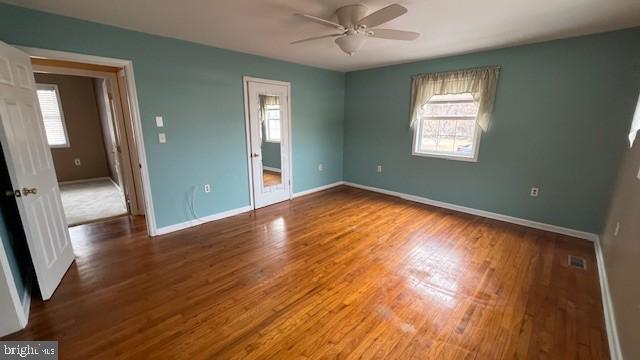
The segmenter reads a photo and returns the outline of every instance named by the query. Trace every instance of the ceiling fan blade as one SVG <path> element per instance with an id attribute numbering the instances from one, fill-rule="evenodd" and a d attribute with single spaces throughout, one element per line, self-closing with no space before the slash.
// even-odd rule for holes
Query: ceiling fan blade
<path id="1" fill-rule="evenodd" d="M 341 25 L 332 21 L 306 14 L 304 14 L 296 13 L 295 15 L 306 19 L 323 25 L 328 26 L 342 30 L 346 29 Z"/>
<path id="2" fill-rule="evenodd" d="M 406 40 L 408 41 L 417 39 L 420 35 L 419 33 L 415 32 L 406 31 L 389 29 L 368 29 L 369 36 L 377 38 L 396 40 Z"/>
<path id="3" fill-rule="evenodd" d="M 369 28 L 377 26 L 392 20 L 406 13 L 408 10 L 404 7 L 398 4 L 393 4 L 374 12 L 363 18 L 358 22 L 359 25 L 363 25 Z"/>
<path id="4" fill-rule="evenodd" d="M 327 38 L 333 37 L 337 37 L 343 35 L 342 33 L 336 33 L 338 34 L 333 34 L 325 35 L 314 37 L 309 38 L 295 41 L 293 42 L 290 43 L 292 44 L 296 44 L 304 42 L 310 41 Z"/>

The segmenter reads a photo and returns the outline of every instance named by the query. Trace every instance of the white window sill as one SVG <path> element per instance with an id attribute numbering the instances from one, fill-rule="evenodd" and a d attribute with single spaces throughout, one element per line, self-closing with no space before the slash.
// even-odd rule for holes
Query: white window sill
<path id="1" fill-rule="evenodd" d="M 437 153 L 426 153 L 413 151 L 412 154 L 413 156 L 430 157 L 443 159 L 460 161 L 471 162 L 476 162 L 478 161 L 477 156 L 465 156 L 453 155 Z"/>
<path id="2" fill-rule="evenodd" d="M 270 140 L 266 140 L 265 138 L 265 142 L 272 143 L 278 143 L 278 144 L 282 141 Z"/>
<path id="3" fill-rule="evenodd" d="M 70 144 L 67 144 L 63 145 L 49 145 L 49 147 L 53 149 L 60 148 L 69 148 L 71 147 Z"/>

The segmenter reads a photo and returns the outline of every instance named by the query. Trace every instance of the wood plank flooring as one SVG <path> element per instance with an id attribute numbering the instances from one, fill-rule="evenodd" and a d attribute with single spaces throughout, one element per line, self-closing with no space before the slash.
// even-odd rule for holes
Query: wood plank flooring
<path id="1" fill-rule="evenodd" d="M 348 187 L 341 187 L 149 240 L 142 219 L 121 219 L 71 228 L 76 261 L 49 303 L 34 300 L 28 328 L 5 339 L 59 340 L 61 359 L 118 358 L 222 359 L 373 359 L 607 359 L 608 353 L 593 245 L 586 241 L 432 207 Z M 588 259 L 586 271 L 566 266 L 569 253 Z"/>

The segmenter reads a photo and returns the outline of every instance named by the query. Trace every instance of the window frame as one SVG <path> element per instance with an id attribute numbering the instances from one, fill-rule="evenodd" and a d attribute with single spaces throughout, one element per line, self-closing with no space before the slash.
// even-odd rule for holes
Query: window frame
<path id="1" fill-rule="evenodd" d="M 272 143 L 281 143 L 281 138 L 276 140 L 272 139 L 270 136 L 270 127 L 269 129 L 271 119 L 269 119 L 268 114 L 269 111 L 278 111 L 280 115 L 280 117 L 277 121 L 281 122 L 281 112 L 280 105 L 268 105 L 266 110 L 265 111 L 265 136 L 264 140 L 267 142 Z M 272 109 L 267 108 L 270 106 L 277 106 L 277 109 L 272 108 Z M 280 134 L 281 136 L 282 138 L 282 134 Z"/>
<path id="2" fill-rule="evenodd" d="M 475 130 L 473 136 L 473 146 L 471 156 L 458 155 L 454 153 L 423 151 L 419 151 L 420 143 L 420 139 L 422 134 L 424 123 L 424 117 L 418 114 L 419 118 L 416 121 L 416 125 L 414 130 L 412 148 L 412 156 L 430 157 L 451 160 L 471 162 L 478 162 L 479 148 L 482 132 L 480 127 L 477 123 L 477 113 L 474 120 Z"/>
<path id="3" fill-rule="evenodd" d="M 70 148 L 71 146 L 69 136 L 68 134 L 66 121 L 63 108 L 62 106 L 60 93 L 59 88 L 57 84 L 41 83 L 36 83 L 36 90 L 52 90 L 55 92 L 62 125 L 65 139 L 65 144 L 57 145 L 50 145 L 48 142 L 48 137 L 46 134 L 46 127 L 45 130 L 45 135 L 47 138 L 47 145 L 51 148 Z M 38 97 L 38 106 L 41 113 L 42 114 L 41 104 Z M 44 119 L 42 115 L 41 116 L 44 127 Z"/>

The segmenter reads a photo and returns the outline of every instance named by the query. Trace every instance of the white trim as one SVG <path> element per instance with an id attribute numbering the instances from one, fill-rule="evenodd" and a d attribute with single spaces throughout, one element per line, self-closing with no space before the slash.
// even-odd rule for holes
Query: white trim
<path id="1" fill-rule="evenodd" d="M 245 130 L 246 152 L 248 169 L 250 204 L 251 209 L 255 209 L 254 193 L 253 188 L 253 173 L 251 155 L 250 119 L 248 95 L 248 82 L 257 82 L 281 86 L 285 86 L 287 89 L 288 118 L 289 122 L 287 137 L 288 137 L 288 154 L 289 176 L 289 199 L 293 198 L 293 188 L 294 184 L 293 177 L 293 159 L 292 139 L 293 115 L 291 111 L 292 107 L 291 86 L 291 82 L 272 80 L 248 76 L 243 76 L 243 90 L 244 104 Z"/>
<path id="2" fill-rule="evenodd" d="M 204 224 L 213 221 L 233 216 L 253 210 L 252 206 L 245 206 L 243 207 L 234 209 L 210 215 L 200 218 L 196 220 L 190 220 L 180 223 L 159 228 L 156 231 L 156 235 L 162 235 L 188 228 Z"/>
<path id="3" fill-rule="evenodd" d="M 63 181 L 58 182 L 59 185 L 68 185 L 73 184 L 90 182 L 107 180 L 111 180 L 111 178 L 109 177 L 97 177 L 95 178 L 81 179 L 77 180 Z"/>
<path id="4" fill-rule="evenodd" d="M 254 204 L 253 181 L 253 173 L 252 164 L 251 149 L 250 126 L 249 102 L 248 100 L 249 94 L 248 83 L 252 78 L 247 76 L 243 76 L 243 98 L 244 106 L 245 128 L 246 153 L 247 161 L 249 192 L 249 196 L 250 202 L 249 206 L 253 209 L 255 208 Z"/>
<path id="5" fill-rule="evenodd" d="M 294 193 L 292 197 L 292 198 L 296 198 L 311 194 L 317 192 L 325 190 L 345 184 L 344 181 L 340 181 L 336 182 L 310 189 Z"/>
<path id="6" fill-rule="evenodd" d="M 18 46 L 14 46 L 32 56 L 60 60 L 71 61 L 101 65 L 120 67 L 124 68 L 125 77 L 130 100 L 130 105 L 132 109 L 132 117 L 134 128 L 134 136 L 140 164 L 144 196 L 145 216 L 148 232 L 151 237 L 157 235 L 157 231 L 151 190 L 149 173 L 142 129 L 142 123 L 139 106 L 132 61 L 114 58 L 103 57 L 69 52 L 37 48 Z"/>
<path id="7" fill-rule="evenodd" d="M 345 185 L 393 196 L 407 200 L 434 206 L 448 209 L 502 221 L 565 235 L 583 239 L 594 242 L 598 239 L 598 235 L 596 234 L 539 222 L 486 211 L 448 203 L 434 200 L 414 195 L 368 186 L 350 182 L 344 182 Z"/>
<path id="8" fill-rule="evenodd" d="M 480 142 L 481 142 L 482 132 L 480 126 L 476 123 L 477 117 L 474 119 L 475 125 L 473 148 L 472 156 L 465 156 L 457 155 L 453 153 L 421 152 L 417 150 L 420 144 L 419 143 L 418 138 L 422 132 L 423 119 L 417 119 L 413 131 L 412 152 L 410 153 L 414 156 L 428 157 L 459 161 L 474 162 L 478 161 Z"/>
<path id="9" fill-rule="evenodd" d="M 599 236 L 595 242 L 595 248 L 597 268 L 599 278 L 605 322 L 611 360 L 623 360 L 617 329 L 613 304 L 611 298 L 603 253 Z"/>
<path id="10" fill-rule="evenodd" d="M 272 167 L 263 166 L 263 169 L 266 170 L 274 172 L 276 172 L 280 173 L 281 171 L 281 169 Z"/>

